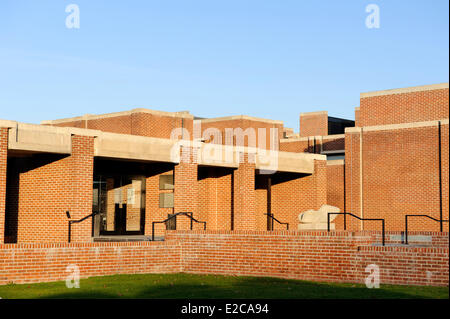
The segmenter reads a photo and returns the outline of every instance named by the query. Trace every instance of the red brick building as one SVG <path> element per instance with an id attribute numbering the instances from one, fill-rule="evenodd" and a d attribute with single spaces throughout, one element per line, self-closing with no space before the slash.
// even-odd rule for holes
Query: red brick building
<path id="1" fill-rule="evenodd" d="M 360 107 L 355 110 L 355 121 L 329 117 L 327 112 L 301 113 L 300 118 L 300 133 L 296 134 L 278 121 L 242 116 L 207 119 L 196 118 L 188 112 L 166 112 L 141 109 L 102 115 L 85 115 L 77 118 L 49 121 L 36 125 L 0 120 L 0 243 L 46 243 L 67 242 L 69 235 L 68 221 L 81 219 L 94 213 L 93 217 L 71 225 L 70 237 L 72 242 L 88 242 L 123 236 L 139 239 L 143 236 L 163 236 L 166 229 L 188 230 L 191 226 L 190 218 L 181 214 L 166 224 L 154 223 L 181 212 L 189 212 L 197 220 L 206 222 L 208 231 L 254 231 L 287 229 L 285 224 L 274 224 L 267 214 L 289 225 L 290 230 L 297 230 L 299 213 L 328 204 L 364 218 L 385 218 L 387 230 L 403 231 L 405 214 L 426 214 L 438 219 L 448 220 L 448 127 L 449 93 L 448 84 L 434 85 L 361 94 Z M 423 218 L 412 218 L 410 230 L 441 231 L 440 223 Z M 349 219 L 346 227 L 355 230 L 379 230 L 379 223 Z M 336 229 L 342 229 L 343 217 L 336 218 Z M 193 229 L 202 229 L 203 225 L 193 222 Z M 448 231 L 448 222 L 443 230 Z"/>

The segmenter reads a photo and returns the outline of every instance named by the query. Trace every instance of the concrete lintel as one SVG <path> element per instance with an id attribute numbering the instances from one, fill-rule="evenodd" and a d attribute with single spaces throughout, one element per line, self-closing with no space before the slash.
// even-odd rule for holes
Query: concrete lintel
<path id="1" fill-rule="evenodd" d="M 17 123 L 14 127 L 9 128 L 8 149 L 37 152 L 43 152 L 65 154 L 71 154 L 71 135 L 66 128 L 58 128 L 33 124 Z"/>
<path id="2" fill-rule="evenodd" d="M 200 146 L 197 159 L 198 164 L 202 166 L 215 166 L 220 167 L 239 168 L 239 153 L 238 149 L 232 146 L 216 144 L 209 144 L 201 143 Z"/>
<path id="3" fill-rule="evenodd" d="M 179 149 L 176 145 L 177 141 L 168 139 L 156 138 L 140 136 L 102 132 L 100 136 L 95 139 L 94 144 L 94 152 L 95 156 L 104 157 L 123 159 L 138 160 L 164 162 L 179 163 L 180 159 Z"/>
<path id="4" fill-rule="evenodd" d="M 324 155 L 304 153 L 299 153 L 276 151 L 272 152 L 267 152 L 265 155 L 263 152 L 259 153 L 256 157 L 256 163 L 255 168 L 261 171 L 275 171 L 280 172 L 303 173 L 310 174 L 314 173 L 314 160 L 322 160 L 326 161 L 326 156 Z"/>

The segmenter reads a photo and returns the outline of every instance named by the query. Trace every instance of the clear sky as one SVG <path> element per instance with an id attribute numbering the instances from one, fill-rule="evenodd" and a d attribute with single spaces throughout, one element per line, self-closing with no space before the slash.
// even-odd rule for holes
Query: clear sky
<path id="1" fill-rule="evenodd" d="M 354 119 L 354 107 L 358 106 L 361 92 L 437 83 L 449 82 L 449 0 L 348 0 L 344 1 L 258 0 L 103 1 L 99 0 L 0 0 L 0 118 L 35 123 L 45 120 L 76 116 L 87 113 L 96 114 L 115 112 L 140 107 L 170 111 L 188 110 L 196 116 L 211 117 L 243 114 L 279 120 L 298 131 L 298 117 L 301 112 L 328 110 L 330 116 Z M 66 28 L 66 5 L 77 4 L 80 10 L 80 29 Z M 365 22 L 367 15 L 366 6 L 372 3 L 380 7 L 380 28 L 367 28 Z"/>

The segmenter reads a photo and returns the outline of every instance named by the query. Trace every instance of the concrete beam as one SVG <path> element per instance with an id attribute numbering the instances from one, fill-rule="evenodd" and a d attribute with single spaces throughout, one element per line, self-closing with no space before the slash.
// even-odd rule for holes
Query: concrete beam
<path id="1" fill-rule="evenodd" d="M 94 141 L 94 156 L 124 159 L 149 161 L 164 162 L 179 163 L 180 159 L 180 155 L 178 149 L 175 145 L 177 141 L 175 140 L 147 137 L 131 135 L 102 132 Z"/>

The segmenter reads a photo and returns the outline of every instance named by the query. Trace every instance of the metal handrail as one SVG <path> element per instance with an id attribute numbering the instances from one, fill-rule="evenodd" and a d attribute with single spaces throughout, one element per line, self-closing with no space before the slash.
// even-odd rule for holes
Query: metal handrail
<path id="1" fill-rule="evenodd" d="M 266 215 L 272 219 L 272 227 L 271 227 L 273 231 L 273 221 L 275 221 L 279 223 L 280 224 L 285 224 L 287 226 L 287 230 L 289 230 L 289 223 L 285 222 L 282 222 L 275 218 L 273 214 L 269 213 L 264 213 L 264 215 Z"/>
<path id="2" fill-rule="evenodd" d="M 373 218 L 362 218 L 356 215 L 346 212 L 339 213 L 333 212 L 329 212 L 327 216 L 327 227 L 328 233 L 330 230 L 330 215 L 344 215 L 344 230 L 346 230 L 346 221 L 345 219 L 346 215 L 349 215 L 358 219 L 362 221 L 381 221 L 382 223 L 382 245 L 385 246 L 385 220 L 380 218 L 379 219 Z"/>
<path id="3" fill-rule="evenodd" d="M 194 221 L 198 223 L 203 223 L 204 225 L 204 230 L 206 230 L 206 221 L 200 221 L 194 218 L 193 217 L 193 213 L 191 212 L 181 212 L 174 214 L 163 221 L 156 221 L 152 222 L 152 241 L 154 241 L 155 228 L 154 230 L 154 228 L 155 224 L 160 223 L 165 223 L 179 215 L 184 215 L 190 218 L 190 228 L 192 231 L 193 227 L 193 221 Z"/>
<path id="4" fill-rule="evenodd" d="M 88 218 L 92 217 L 98 214 L 99 214 L 99 212 L 95 212 L 82 218 L 78 220 L 70 220 L 68 222 L 68 243 L 72 242 L 71 241 L 71 225 L 75 223 L 79 223 L 87 219 Z M 70 212 L 68 211 L 66 211 L 66 217 L 70 219 Z"/>
<path id="5" fill-rule="evenodd" d="M 408 244 L 408 217 L 425 217 L 438 222 L 441 224 L 441 232 L 442 230 L 442 223 L 447 222 L 449 222 L 449 220 L 437 219 L 432 217 L 428 215 L 422 214 L 418 215 L 408 214 L 406 215 L 405 216 L 405 244 Z"/>

